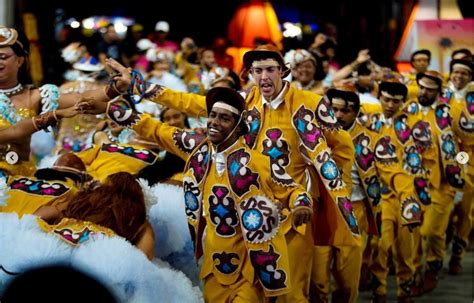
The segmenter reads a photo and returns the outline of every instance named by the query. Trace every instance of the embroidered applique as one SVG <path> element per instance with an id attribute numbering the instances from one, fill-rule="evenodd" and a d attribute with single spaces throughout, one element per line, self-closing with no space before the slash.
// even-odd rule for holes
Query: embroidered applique
<path id="1" fill-rule="evenodd" d="M 256 272 L 258 278 L 264 288 L 273 291 L 287 287 L 287 275 L 284 270 L 277 268 L 277 262 L 280 257 L 279 253 L 276 253 L 273 246 L 269 244 L 269 249 L 267 253 L 263 250 L 250 250 L 250 259 L 253 266 Z"/>
<path id="2" fill-rule="evenodd" d="M 251 243 L 262 243 L 271 240 L 276 234 L 278 230 L 280 222 L 279 221 L 279 211 L 277 205 L 267 197 L 263 196 L 256 196 L 243 201 L 239 205 L 239 213 L 241 218 L 242 228 L 245 240 Z"/>
<path id="3" fill-rule="evenodd" d="M 196 131 L 190 131 L 176 130 L 173 134 L 173 140 L 176 146 L 182 151 L 188 154 L 192 152 L 196 146 L 200 144 L 206 137 L 204 134 L 200 134 L 195 132 Z"/>
<path id="4" fill-rule="evenodd" d="M 371 138 L 363 133 L 358 134 L 353 140 L 353 145 L 354 143 L 356 153 L 355 157 L 357 165 L 364 171 L 366 171 L 373 166 L 374 160 L 374 156 L 373 152 L 370 148 L 370 142 Z"/>
<path id="5" fill-rule="evenodd" d="M 63 184 L 54 182 L 50 182 L 42 180 L 33 180 L 25 177 L 25 178 L 16 179 L 11 183 L 10 188 L 13 190 L 19 190 L 30 194 L 42 196 L 50 196 L 57 197 L 62 195 L 70 189 Z"/>
<path id="6" fill-rule="evenodd" d="M 447 179 L 448 183 L 452 186 L 456 188 L 463 188 L 465 181 L 462 179 L 461 174 L 461 169 L 458 165 L 454 165 L 448 164 L 445 168 L 445 176 Z"/>
<path id="7" fill-rule="evenodd" d="M 250 190 L 251 185 L 253 185 L 259 189 L 260 185 L 258 182 L 259 174 L 254 172 L 249 168 L 247 166 L 250 161 L 250 154 L 248 153 L 243 148 L 233 152 L 228 156 L 227 161 L 227 167 L 228 175 L 232 190 L 240 197 L 241 197 Z"/>
<path id="8" fill-rule="evenodd" d="M 312 203 L 310 199 L 306 194 L 302 194 L 297 197 L 294 203 L 294 207 L 307 207 L 312 208 Z"/>
<path id="9" fill-rule="evenodd" d="M 413 115 L 418 113 L 419 111 L 419 107 L 416 101 L 412 101 L 405 106 L 403 110 L 404 113 Z"/>
<path id="10" fill-rule="evenodd" d="M 191 178 L 184 176 L 183 179 L 184 201 L 185 201 L 185 212 L 189 220 L 194 221 L 198 219 L 201 206 L 202 194 L 199 188 Z"/>
<path id="11" fill-rule="evenodd" d="M 337 130 L 341 128 L 340 124 L 338 123 L 336 118 L 330 102 L 326 96 L 324 96 L 320 101 L 316 109 L 316 118 L 319 124 L 322 128 L 325 128 L 331 130 Z"/>
<path id="12" fill-rule="evenodd" d="M 417 147 L 415 145 L 411 145 L 404 148 L 404 158 L 403 169 L 409 173 L 414 175 L 422 173 L 424 173 L 424 170 L 422 164 L 422 160 L 419 152 Z"/>
<path id="13" fill-rule="evenodd" d="M 265 136 L 267 137 L 262 141 L 263 147 L 263 154 L 264 154 L 270 157 L 271 173 L 272 179 L 278 183 L 286 186 L 294 184 L 294 180 L 288 174 L 285 169 L 290 163 L 289 153 L 290 154 L 289 146 L 286 140 L 283 139 L 281 130 L 277 128 L 267 129 Z"/>
<path id="14" fill-rule="evenodd" d="M 383 123 L 382 124 L 381 115 L 379 114 L 372 114 L 370 117 L 370 123 L 368 127 L 370 130 L 375 132 L 380 133 Z"/>
<path id="15" fill-rule="evenodd" d="M 258 111 L 256 107 L 254 107 L 249 111 L 247 112 L 246 121 L 249 126 L 249 131 L 244 137 L 246 144 L 251 148 L 253 148 L 255 144 L 256 140 L 257 137 L 260 130 L 261 122 L 261 115 L 259 111 Z"/>
<path id="16" fill-rule="evenodd" d="M 57 234 L 67 242 L 71 243 L 71 244 L 75 245 L 83 243 L 88 240 L 92 232 L 87 226 L 83 230 L 79 231 L 73 231 L 72 229 L 66 228 L 58 229 L 54 229 L 53 232 Z"/>
<path id="17" fill-rule="evenodd" d="M 412 135 L 417 145 L 421 147 L 423 150 L 432 146 L 432 134 L 431 130 L 430 125 L 428 122 L 422 121 L 418 121 L 414 126 L 412 129 Z"/>
<path id="18" fill-rule="evenodd" d="M 389 136 L 385 136 L 385 137 L 380 138 L 377 142 L 375 146 L 375 158 L 380 162 L 387 165 L 392 164 L 398 162 L 397 156 L 396 153 L 395 146 L 392 144 Z"/>
<path id="19" fill-rule="evenodd" d="M 380 203 L 381 197 L 380 187 L 380 183 L 377 177 L 378 176 L 372 176 L 364 179 L 364 183 L 366 184 L 366 189 L 367 195 L 369 199 L 372 203 L 372 206 L 376 206 Z"/>
<path id="20" fill-rule="evenodd" d="M 471 91 L 467 93 L 465 99 L 466 105 L 466 109 L 467 107 L 468 112 L 471 116 L 474 115 L 474 91 Z"/>
<path id="21" fill-rule="evenodd" d="M 322 131 L 313 121 L 315 117 L 314 113 L 306 108 L 302 105 L 296 112 L 293 117 L 293 124 L 296 129 L 298 134 L 304 145 L 312 151 L 314 151 L 316 147 L 319 143 L 320 139 L 324 139 Z"/>
<path id="22" fill-rule="evenodd" d="M 210 155 L 209 154 L 209 148 L 207 144 L 204 144 L 196 150 L 190 158 L 189 161 L 189 165 L 188 169 L 192 170 L 192 172 L 198 184 L 200 184 L 204 177 L 207 172 L 208 168 Z"/>
<path id="23" fill-rule="evenodd" d="M 415 198 L 411 197 L 409 197 L 403 201 L 402 202 L 401 208 L 402 214 L 402 219 L 409 223 L 416 222 L 420 222 L 421 220 L 421 209 L 418 202 Z"/>
<path id="24" fill-rule="evenodd" d="M 324 150 L 317 155 L 315 159 L 315 164 L 318 171 L 325 186 L 331 191 L 340 189 L 345 185 L 342 179 L 342 177 L 338 167 L 337 167 L 336 163 L 331 156 L 330 150 L 326 149 L 328 150 Z"/>
<path id="25" fill-rule="evenodd" d="M 453 135 L 452 133 L 446 133 L 440 135 L 440 140 L 441 152 L 445 160 L 454 160 L 456 156 L 457 152 L 457 150 Z"/>
<path id="26" fill-rule="evenodd" d="M 236 228 L 239 223 L 235 202 L 229 195 L 229 189 L 223 186 L 215 186 L 211 189 L 213 194 L 209 196 L 209 212 L 210 220 L 215 227 L 216 232 L 219 236 L 224 237 L 230 237 L 236 235 Z"/>
<path id="27" fill-rule="evenodd" d="M 452 118 L 450 114 L 450 108 L 448 105 L 444 104 L 439 104 L 441 105 L 436 106 L 435 112 L 436 122 L 437 125 L 440 130 L 443 130 L 450 126 L 452 122 Z"/>
<path id="28" fill-rule="evenodd" d="M 42 107 L 41 114 L 48 112 L 51 112 L 59 107 L 59 103 L 58 101 L 60 94 L 59 89 L 56 85 L 50 84 L 45 84 L 39 88 L 40 95 L 41 97 L 41 101 Z"/>
<path id="29" fill-rule="evenodd" d="M 474 120 L 467 117 L 464 111 L 462 111 L 460 115 L 459 122 L 458 121 L 460 129 L 470 135 L 474 134 Z"/>
<path id="30" fill-rule="evenodd" d="M 100 150 L 111 153 L 119 153 L 132 158 L 151 164 L 156 161 L 157 157 L 154 153 L 149 150 L 145 149 L 137 149 L 130 146 L 126 146 L 113 144 L 103 143 Z"/>
<path id="31" fill-rule="evenodd" d="M 346 197 L 338 197 L 337 200 L 337 204 L 341 213 L 342 214 L 344 219 L 348 225 L 350 229 L 353 234 L 359 234 L 359 229 L 353 210 L 351 201 Z"/>
<path id="32" fill-rule="evenodd" d="M 431 204 L 431 197 L 429 191 L 429 184 L 428 180 L 422 177 L 415 177 L 414 180 L 414 184 L 415 190 L 420 201 L 423 205 L 427 205 Z"/>
<path id="33" fill-rule="evenodd" d="M 398 116 L 394 119 L 394 127 L 396 135 L 401 144 L 405 144 L 410 138 L 411 134 L 411 130 L 408 125 L 407 120 L 407 115 L 403 114 Z"/>
<path id="34" fill-rule="evenodd" d="M 136 112 L 135 112 L 127 101 L 123 99 L 116 99 L 116 100 L 108 102 L 107 107 L 106 113 L 107 117 L 116 123 L 120 126 L 125 127 L 130 127 L 136 124 L 139 119 L 140 119 L 140 115 Z"/>
<path id="35" fill-rule="evenodd" d="M 235 253 L 229 253 L 223 252 L 221 253 L 214 253 L 212 256 L 214 266 L 220 273 L 228 275 L 234 273 L 238 268 L 240 263 L 240 259 L 238 255 Z"/>

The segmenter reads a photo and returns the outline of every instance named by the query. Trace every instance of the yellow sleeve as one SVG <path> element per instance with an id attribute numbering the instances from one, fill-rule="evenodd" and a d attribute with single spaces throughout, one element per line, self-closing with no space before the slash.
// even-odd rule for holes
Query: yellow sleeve
<path id="1" fill-rule="evenodd" d="M 150 98 L 149 100 L 162 105 L 173 108 L 189 116 L 198 117 L 206 117 L 207 115 L 205 96 L 189 93 L 185 93 L 176 91 L 166 88 L 161 87 L 161 91 L 160 91 Z"/>
<path id="2" fill-rule="evenodd" d="M 147 140 L 155 142 L 162 148 L 178 156 L 186 161 L 191 152 L 205 139 L 205 136 L 194 131 L 185 130 L 170 126 L 155 119 L 148 115 L 142 115 L 138 121 L 133 127 L 134 131 Z"/>

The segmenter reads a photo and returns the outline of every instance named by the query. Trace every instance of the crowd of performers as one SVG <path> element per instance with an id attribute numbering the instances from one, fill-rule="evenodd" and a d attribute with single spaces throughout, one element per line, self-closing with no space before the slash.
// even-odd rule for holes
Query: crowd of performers
<path id="1" fill-rule="evenodd" d="M 333 70 L 325 68 L 317 48 L 290 50 L 284 57 L 276 46 L 264 43 L 243 54 L 243 68 L 239 76 L 232 69 L 217 65 L 212 50 L 203 48 L 197 62 L 190 62 L 189 39 L 182 42 L 181 49 L 171 50 L 141 39 L 136 46 L 144 51 L 126 66 L 113 59 L 96 60 L 81 43 L 74 43 L 63 49 L 63 57 L 72 65 L 62 86 L 47 84 L 37 88 L 27 83 L 28 47 L 17 30 L 0 26 L 0 298 L 13 278 L 31 267 L 62 262 L 91 273 L 112 290 L 118 301 L 129 302 L 331 302 L 358 302 L 359 291 L 372 291 L 372 302 L 387 302 L 387 277 L 392 266 L 396 272 L 397 302 L 410 302 L 436 288 L 448 252 L 448 274 L 462 275 L 462 260 L 469 243 L 474 181 L 474 86 L 472 82 L 473 60 L 468 49 L 453 53 L 448 76 L 429 69 L 430 50 L 420 50 L 412 54 L 413 71 L 404 75 L 373 63 L 367 50 L 361 50 L 352 64 Z M 42 130 L 41 140 L 54 139 L 55 147 L 40 162 L 30 148 L 32 134 Z M 140 62 L 153 68 L 139 70 Z M 104 69 L 109 72 L 108 78 L 100 76 Z"/>

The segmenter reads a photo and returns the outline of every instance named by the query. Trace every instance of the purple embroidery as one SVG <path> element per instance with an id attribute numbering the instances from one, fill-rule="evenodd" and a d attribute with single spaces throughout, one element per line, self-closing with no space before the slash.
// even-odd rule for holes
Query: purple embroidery
<path id="1" fill-rule="evenodd" d="M 302 105 L 293 116 L 293 124 L 297 131 L 299 136 L 306 147 L 313 151 L 318 144 L 320 139 L 324 138 L 321 130 L 313 121 L 315 117 L 314 113 L 306 108 Z"/>
<path id="2" fill-rule="evenodd" d="M 334 130 L 340 129 L 340 125 L 335 117 L 334 112 L 333 110 L 330 102 L 326 96 L 324 96 L 320 101 L 316 109 L 316 118 L 320 126 L 327 129 Z"/>
<path id="3" fill-rule="evenodd" d="M 152 151 L 145 149 L 137 149 L 130 146 L 123 145 L 109 144 L 105 143 L 101 146 L 101 150 L 106 152 L 113 153 L 119 153 L 132 158 L 151 164 L 156 161 L 157 157 Z"/>
<path id="4" fill-rule="evenodd" d="M 259 176 L 258 173 L 255 173 L 248 168 L 248 163 L 251 161 L 249 152 L 248 154 L 243 148 L 233 152 L 228 156 L 227 161 L 227 168 L 229 179 L 231 186 L 232 190 L 240 197 L 241 197 L 250 190 L 251 185 L 257 186 L 255 188 L 260 188 L 258 181 Z"/>
<path id="5" fill-rule="evenodd" d="M 377 142 L 375 146 L 375 156 L 378 161 L 384 164 L 390 164 L 398 162 L 397 155 L 396 156 L 395 146 L 392 144 L 389 136 L 385 136 L 385 137 L 380 138 Z"/>
<path id="6" fill-rule="evenodd" d="M 190 158 L 188 166 L 188 169 L 192 170 L 192 174 L 193 174 L 198 184 L 202 181 L 204 177 L 207 172 L 209 161 L 209 149 L 208 145 L 204 144 L 196 150 L 195 151 Z"/>
<path id="7" fill-rule="evenodd" d="M 250 250 L 250 259 L 252 264 L 255 269 L 258 278 L 264 288 L 275 291 L 275 290 L 282 289 L 287 287 L 286 283 L 287 275 L 283 270 L 277 268 L 277 262 L 280 257 L 279 253 L 276 253 L 272 245 L 269 245 L 268 253 L 262 250 Z"/>
<path id="8" fill-rule="evenodd" d="M 277 128 L 273 128 L 266 131 L 266 138 L 262 141 L 263 147 L 263 154 L 264 154 L 270 157 L 271 170 L 271 175 L 273 180 L 282 185 L 289 185 L 294 184 L 294 180 L 287 173 L 285 169 L 290 163 L 289 152 L 290 154 L 289 146 L 286 140 L 282 139 L 282 131 Z"/>
<path id="9" fill-rule="evenodd" d="M 337 200 L 337 204 L 342 214 L 344 219 L 347 223 L 350 229 L 353 234 L 359 234 L 359 230 L 355 216 L 353 210 L 351 202 L 347 197 L 338 197 Z"/>
<path id="10" fill-rule="evenodd" d="M 420 201 L 423 205 L 427 205 L 431 204 L 431 197 L 429 191 L 429 184 L 428 180 L 422 177 L 415 177 L 414 180 L 414 186 L 418 197 Z"/>
<path id="11" fill-rule="evenodd" d="M 370 148 L 370 141 L 371 141 L 370 137 L 364 134 L 365 133 L 361 133 L 352 140 L 354 144 L 356 153 L 356 162 L 360 168 L 364 171 L 366 171 L 373 166 L 374 160 L 374 156 L 373 152 Z"/>
<path id="12" fill-rule="evenodd" d="M 235 253 L 227 253 L 223 251 L 222 253 L 215 253 L 211 256 L 214 262 L 214 267 L 220 272 L 224 274 L 231 274 L 235 272 L 238 268 L 240 263 L 240 259 L 238 255 Z M 233 264 L 236 263 L 238 264 Z"/>
<path id="13" fill-rule="evenodd" d="M 230 197 L 228 197 L 229 191 L 226 187 L 222 186 L 215 186 L 211 189 L 213 194 L 209 196 L 209 213 L 211 222 L 215 225 L 215 229 L 217 234 L 222 237 L 230 237 L 236 235 L 236 228 L 239 223 L 237 212 L 235 206 L 235 201 Z"/>
<path id="14" fill-rule="evenodd" d="M 182 151 L 188 154 L 192 152 L 196 146 L 200 144 L 206 137 L 204 134 L 199 134 L 194 131 L 193 131 L 176 130 L 173 135 L 173 139 L 175 143 L 176 146 Z"/>
<path id="15" fill-rule="evenodd" d="M 394 121 L 395 132 L 399 141 L 403 144 L 404 144 L 410 139 L 411 131 L 411 130 L 408 125 L 407 120 L 407 116 L 404 114 L 397 116 Z"/>
<path id="16" fill-rule="evenodd" d="M 10 186 L 12 190 L 19 190 L 25 192 L 29 194 L 43 196 L 50 196 L 57 197 L 62 195 L 70 189 L 63 184 L 55 182 L 51 182 L 43 180 L 36 180 L 30 179 L 25 177 L 25 178 L 16 179 L 12 182 Z"/>
<path id="17" fill-rule="evenodd" d="M 249 131 L 244 137 L 246 144 L 251 148 L 253 148 L 255 144 L 260 128 L 261 124 L 261 115 L 259 111 L 254 107 L 249 111 L 247 112 L 246 121 L 249 126 Z"/>
<path id="18" fill-rule="evenodd" d="M 443 130 L 450 126 L 452 122 L 452 118 L 450 114 L 450 108 L 449 106 L 445 104 L 441 104 L 436 107 L 435 113 L 437 126 L 438 126 L 440 130 Z"/>

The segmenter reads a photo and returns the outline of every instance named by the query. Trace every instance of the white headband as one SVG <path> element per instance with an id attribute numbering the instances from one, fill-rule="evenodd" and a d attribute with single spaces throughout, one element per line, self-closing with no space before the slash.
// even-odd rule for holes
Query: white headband
<path id="1" fill-rule="evenodd" d="M 219 108 L 227 110 L 237 115 L 240 115 L 241 113 L 238 109 L 222 101 L 218 101 L 213 104 L 212 108 Z"/>
<path id="2" fill-rule="evenodd" d="M 432 89 L 437 89 L 439 88 L 438 84 L 432 85 L 433 84 L 428 84 L 425 80 L 421 79 L 417 81 L 419 82 L 418 83 L 427 88 Z"/>
<path id="3" fill-rule="evenodd" d="M 382 96 L 392 99 L 396 99 L 401 100 L 405 97 L 402 95 L 392 95 L 386 91 L 381 91 L 381 95 L 384 95 Z"/>
<path id="4" fill-rule="evenodd" d="M 332 103 L 338 105 L 346 107 L 346 103 L 347 105 L 348 106 L 353 106 L 354 104 L 354 102 L 353 101 L 343 100 L 345 99 L 335 97 L 331 99 Z"/>
<path id="5" fill-rule="evenodd" d="M 274 59 L 264 59 L 266 60 L 253 61 L 252 63 L 252 67 L 254 68 L 266 66 L 271 66 L 280 67 L 280 64 Z"/>
<path id="6" fill-rule="evenodd" d="M 470 72 L 472 72 L 472 70 L 468 65 L 460 63 L 456 63 L 453 65 L 453 69 L 456 68 L 460 68 L 468 70 Z"/>

